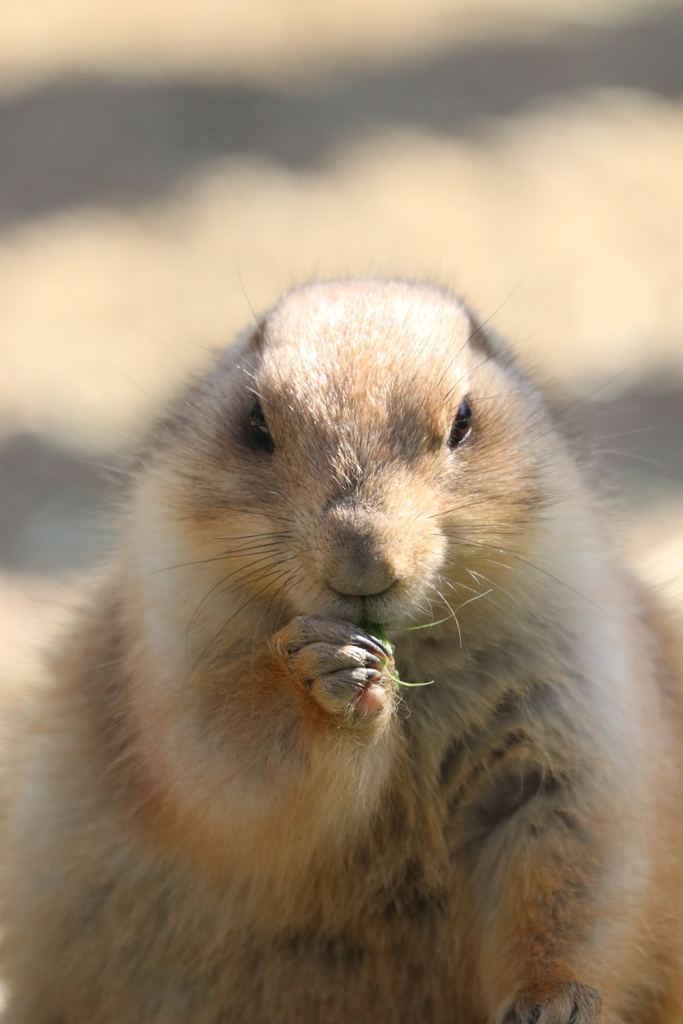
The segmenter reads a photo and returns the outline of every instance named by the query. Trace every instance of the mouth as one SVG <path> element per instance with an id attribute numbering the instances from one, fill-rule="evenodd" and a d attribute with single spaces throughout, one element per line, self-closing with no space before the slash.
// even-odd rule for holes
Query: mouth
<path id="1" fill-rule="evenodd" d="M 301 581 L 292 595 L 291 614 L 320 616 L 330 620 L 349 622 L 362 627 L 362 623 L 368 621 L 378 624 L 387 630 L 408 628 L 418 621 L 430 620 L 429 611 L 424 605 L 425 596 L 423 587 L 416 581 L 401 579 L 395 580 L 387 587 L 374 593 L 352 593 L 333 587 L 324 579 L 309 577 L 307 581 Z"/>
<path id="2" fill-rule="evenodd" d="M 393 584 L 382 592 L 368 595 L 348 594 L 329 589 L 331 600 L 334 604 L 333 616 L 360 626 L 365 622 L 373 622 L 388 629 L 401 627 L 407 621 L 412 620 L 413 616 L 399 601 L 395 583 Z"/>

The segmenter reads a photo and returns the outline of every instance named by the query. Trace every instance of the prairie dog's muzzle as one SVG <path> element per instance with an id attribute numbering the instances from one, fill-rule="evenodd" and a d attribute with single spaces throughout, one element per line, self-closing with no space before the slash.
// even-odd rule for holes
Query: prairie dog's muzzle
<path id="1" fill-rule="evenodd" d="M 389 589 L 398 579 L 399 573 L 390 553 L 391 539 L 390 523 L 387 517 L 378 511 L 358 506 L 337 506 L 328 512 L 325 518 L 322 548 L 322 573 L 326 583 L 334 590 L 341 594 L 351 596 L 367 596 L 380 594 Z"/>

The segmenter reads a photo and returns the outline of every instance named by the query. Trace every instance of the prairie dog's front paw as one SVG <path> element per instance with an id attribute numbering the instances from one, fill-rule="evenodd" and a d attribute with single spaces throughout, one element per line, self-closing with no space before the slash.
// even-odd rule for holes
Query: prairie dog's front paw
<path id="1" fill-rule="evenodd" d="M 330 714 L 343 715 L 353 720 L 377 715 L 391 706 L 396 686 L 389 672 L 393 672 L 393 659 L 388 649 L 377 640 L 353 624 L 328 620 L 321 617 L 297 617 L 271 638 L 271 651 L 286 662 L 288 672 L 306 688 L 318 705 Z"/>
<path id="2" fill-rule="evenodd" d="M 522 996 L 504 1013 L 502 1024 L 595 1024 L 600 1020 L 601 998 L 598 992 L 594 989 L 575 981 L 559 982 L 546 1000 L 540 1001 L 533 997 Z"/>

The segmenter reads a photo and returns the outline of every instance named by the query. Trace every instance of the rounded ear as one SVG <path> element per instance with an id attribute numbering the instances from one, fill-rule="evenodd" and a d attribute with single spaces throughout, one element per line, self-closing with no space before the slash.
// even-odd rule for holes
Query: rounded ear
<path id="1" fill-rule="evenodd" d="M 219 353 L 215 368 L 223 372 L 229 372 L 235 365 L 240 364 L 248 370 L 254 370 L 260 359 L 264 346 L 264 338 L 265 318 L 261 318 L 256 324 L 251 324 L 239 331 L 233 341 Z"/>
<path id="2" fill-rule="evenodd" d="M 499 337 L 497 333 L 486 325 L 486 321 L 482 321 L 468 309 L 471 327 L 468 341 L 472 349 L 486 359 L 495 359 L 509 366 L 515 366 L 515 360 L 507 344 Z"/>
<path id="3" fill-rule="evenodd" d="M 266 316 L 262 316 L 258 320 L 255 325 L 251 325 L 240 332 L 236 340 L 246 352 L 260 356 L 262 352 L 265 342 L 265 336 Z"/>

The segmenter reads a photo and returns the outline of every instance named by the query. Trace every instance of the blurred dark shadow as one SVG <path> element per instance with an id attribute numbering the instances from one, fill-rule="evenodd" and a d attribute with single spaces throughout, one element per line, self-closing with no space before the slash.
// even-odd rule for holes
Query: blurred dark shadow
<path id="1" fill-rule="evenodd" d="M 545 42 L 489 44 L 431 57 L 398 67 L 333 75 L 310 91 L 297 94 L 233 84 L 205 85 L 183 83 L 153 84 L 129 81 L 81 80 L 51 84 L 31 94 L 11 97 L 0 103 L 0 224 L 70 206 L 95 201 L 126 204 L 155 197 L 204 161 L 237 154 L 257 154 L 292 166 L 312 165 L 331 147 L 392 122 L 410 122 L 446 133 L 467 133 L 483 115 L 508 115 L 532 105 L 542 97 L 595 87 L 633 87 L 676 99 L 683 94 L 683 11 L 668 11 L 624 26 L 567 28 Z"/>
<path id="2" fill-rule="evenodd" d="M 0 447 L 0 569 L 42 574 L 82 568 L 101 558 L 105 552 L 108 533 L 108 520 L 105 510 L 112 505 L 117 488 L 113 473 L 59 449 L 32 435 L 23 433 L 8 437 Z"/>
<path id="3" fill-rule="evenodd" d="M 593 440 L 594 450 L 612 485 L 613 495 L 621 506 L 632 512 L 646 511 L 650 505 L 674 498 L 680 500 L 683 496 L 683 390 L 678 381 L 672 382 L 658 376 L 641 382 L 635 387 L 610 399 L 597 396 L 576 406 L 579 416 L 586 415 L 585 428 Z"/>

